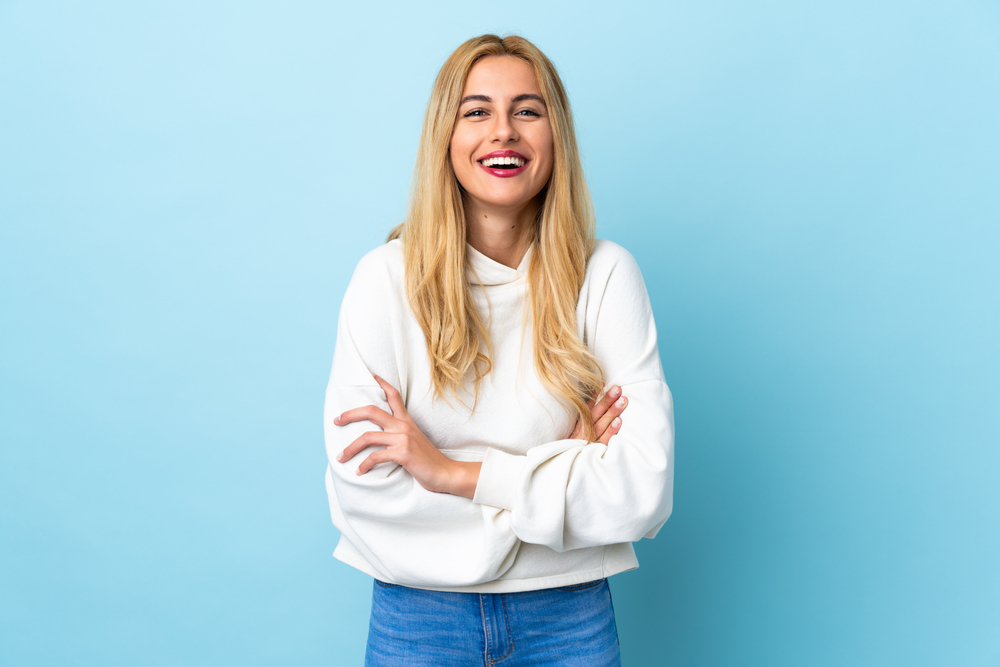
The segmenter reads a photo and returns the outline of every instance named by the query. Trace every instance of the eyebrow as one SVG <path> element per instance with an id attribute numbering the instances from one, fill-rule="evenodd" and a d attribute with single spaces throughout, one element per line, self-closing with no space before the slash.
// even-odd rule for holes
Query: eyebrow
<path id="1" fill-rule="evenodd" d="M 493 102 L 492 98 L 485 95 L 478 94 L 466 96 L 461 100 L 460 105 L 464 104 L 471 101 L 479 101 L 489 103 Z M 545 101 L 540 96 L 533 94 L 522 94 L 511 99 L 512 103 L 515 103 L 527 100 L 535 100 L 545 105 Z"/>

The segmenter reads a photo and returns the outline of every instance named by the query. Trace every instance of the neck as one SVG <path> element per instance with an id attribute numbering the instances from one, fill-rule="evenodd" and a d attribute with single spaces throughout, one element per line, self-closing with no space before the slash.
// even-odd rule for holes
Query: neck
<path id="1" fill-rule="evenodd" d="M 464 204 L 466 218 L 468 243 L 479 252 L 497 262 L 511 268 L 517 268 L 531 244 L 533 236 L 533 225 L 540 202 L 533 200 L 518 208 L 507 209 L 485 206 L 466 197 Z"/>

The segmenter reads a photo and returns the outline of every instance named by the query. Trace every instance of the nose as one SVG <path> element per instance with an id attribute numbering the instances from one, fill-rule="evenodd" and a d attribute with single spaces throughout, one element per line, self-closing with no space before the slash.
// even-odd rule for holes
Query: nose
<path id="1" fill-rule="evenodd" d="M 519 137 L 510 117 L 504 114 L 498 114 L 495 118 L 493 128 L 491 141 L 495 143 L 505 144 L 517 141 Z"/>

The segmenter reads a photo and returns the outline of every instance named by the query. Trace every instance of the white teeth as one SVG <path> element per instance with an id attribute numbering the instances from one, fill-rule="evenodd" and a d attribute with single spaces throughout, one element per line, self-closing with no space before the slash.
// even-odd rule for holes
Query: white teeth
<path id="1" fill-rule="evenodd" d="M 487 167 L 496 166 L 507 166 L 522 167 L 525 163 L 524 159 L 516 157 L 494 157 L 492 158 L 488 158 L 480 161 L 481 164 Z"/>

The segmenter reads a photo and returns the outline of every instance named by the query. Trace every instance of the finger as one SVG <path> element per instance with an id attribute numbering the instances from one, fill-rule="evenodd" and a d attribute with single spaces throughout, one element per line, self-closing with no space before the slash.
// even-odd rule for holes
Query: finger
<path id="1" fill-rule="evenodd" d="M 612 420 L 603 434 L 599 437 L 598 441 L 606 445 L 608 444 L 612 436 L 618 433 L 622 424 L 622 420 L 619 416 Z"/>
<path id="2" fill-rule="evenodd" d="M 628 405 L 628 399 L 624 396 L 620 396 L 608 409 L 600 419 L 595 422 L 595 432 L 600 435 L 604 433 L 610 425 L 614 419 L 620 415 Z"/>
<path id="3" fill-rule="evenodd" d="M 334 424 L 340 426 L 356 422 L 367 420 L 380 427 L 384 430 L 388 430 L 393 425 L 396 420 L 392 415 L 374 405 L 369 405 L 346 411 L 334 419 Z"/>
<path id="4" fill-rule="evenodd" d="M 383 390 L 385 394 L 393 415 L 399 419 L 405 419 L 408 415 L 400 394 L 397 389 L 376 374 L 372 374 L 376 381 Z"/>
<path id="5" fill-rule="evenodd" d="M 370 431 L 362 434 L 345 448 L 338 457 L 338 461 L 345 462 L 349 460 L 365 449 L 369 447 L 382 445 L 387 446 L 392 446 L 400 444 L 400 436 L 405 437 L 401 434 L 376 431 Z"/>
<path id="6" fill-rule="evenodd" d="M 395 451 L 386 449 L 376 451 L 370 454 L 359 466 L 356 471 L 356 475 L 362 475 L 368 472 L 377 464 L 389 461 L 395 461 Z"/>
<path id="7" fill-rule="evenodd" d="M 610 388 L 609 390 L 599 402 L 595 404 L 591 412 L 592 419 L 596 424 L 599 420 L 603 416 L 619 397 L 622 391 L 620 386 L 617 385 Z"/>

